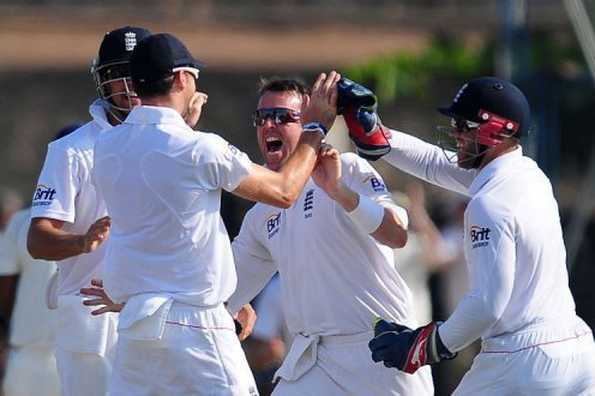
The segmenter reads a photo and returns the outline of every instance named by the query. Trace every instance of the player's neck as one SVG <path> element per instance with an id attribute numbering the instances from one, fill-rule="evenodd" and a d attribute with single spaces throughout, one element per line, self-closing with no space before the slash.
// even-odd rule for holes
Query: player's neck
<path id="1" fill-rule="evenodd" d="M 495 159 L 516 150 L 519 146 L 518 142 L 514 141 L 502 143 L 497 146 L 489 150 L 485 153 L 483 158 L 478 169 L 480 170 L 482 169 Z"/>
<path id="2" fill-rule="evenodd" d="M 176 110 L 178 113 L 183 114 L 185 107 L 183 102 L 176 97 L 172 95 L 163 95 L 165 96 L 160 96 L 145 98 L 141 98 L 143 107 L 144 106 L 167 107 Z"/>

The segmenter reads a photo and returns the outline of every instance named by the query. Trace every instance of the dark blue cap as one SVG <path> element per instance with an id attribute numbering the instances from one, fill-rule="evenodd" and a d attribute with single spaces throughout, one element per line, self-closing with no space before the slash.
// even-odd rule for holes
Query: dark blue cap
<path id="1" fill-rule="evenodd" d="M 460 118 L 471 121 L 481 123 L 485 121 L 480 118 L 480 110 L 489 112 L 519 124 L 518 138 L 524 135 L 529 131 L 531 117 L 529 104 L 525 96 L 520 89 L 510 82 L 494 77 L 481 77 L 472 80 L 462 86 L 457 93 L 453 101 L 449 107 L 438 108 L 438 111 L 447 116 L 454 118 Z"/>
<path id="2" fill-rule="evenodd" d="M 131 76 L 133 81 L 142 82 L 152 82 L 157 81 L 172 74 L 174 69 L 180 67 L 192 67 L 200 70 L 204 65 L 192 56 L 185 45 L 176 37 L 167 33 L 161 33 L 150 36 L 139 42 L 132 54 L 131 61 Z"/>
<path id="3" fill-rule="evenodd" d="M 96 68 L 117 62 L 123 62 L 129 60 L 133 50 L 138 42 L 151 35 L 151 32 L 146 29 L 140 27 L 126 26 L 106 33 L 100 46 L 98 57 L 95 63 Z"/>

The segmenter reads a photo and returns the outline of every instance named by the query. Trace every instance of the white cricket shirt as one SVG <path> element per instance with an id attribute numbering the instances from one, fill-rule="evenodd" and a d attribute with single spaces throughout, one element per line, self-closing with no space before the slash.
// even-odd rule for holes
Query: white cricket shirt
<path id="1" fill-rule="evenodd" d="M 568 284 L 568 276 L 565 262 L 566 256 L 557 204 L 549 181 L 533 160 L 522 155 L 521 148 L 496 158 L 478 172 L 463 170 L 429 153 L 434 150 L 433 146 L 396 131 L 390 144 L 396 149 L 384 158 L 390 163 L 417 176 L 449 189 L 461 192 L 468 183 L 467 194 L 472 196 L 465 213 L 464 249 L 469 275 L 470 287 L 450 318 L 439 328 L 440 335 L 446 347 L 453 352 L 460 350 L 479 337 L 485 339 L 524 330 L 537 325 L 574 329 L 585 325 L 576 315 L 574 302 Z"/>
<path id="2" fill-rule="evenodd" d="M 9 223 L 3 236 L 0 246 L 0 276 L 19 275 L 17 291 L 10 326 L 10 337 L 9 341 L 11 346 L 42 345 L 49 346 L 54 344 L 54 323 L 55 313 L 49 310 L 45 304 L 45 291 L 48 282 L 56 270 L 56 264 L 50 261 L 34 260 L 28 252 L 26 247 L 29 224 L 29 210 L 25 209 L 14 214 Z"/>
<path id="3" fill-rule="evenodd" d="M 258 203 L 246 215 L 239 234 L 232 244 L 238 273 L 238 287 L 227 307 L 233 312 L 251 300 L 263 287 L 277 269 L 281 277 L 283 310 L 291 334 L 299 333 L 321 335 L 352 334 L 370 330 L 376 316 L 415 326 L 410 291 L 395 269 L 392 249 L 378 243 L 350 220 L 342 206 L 331 199 L 310 178 L 298 200 L 288 209 L 281 209 Z M 381 177 L 369 164 L 351 153 L 341 155 L 343 182 L 353 190 L 384 205 L 395 205 Z"/>
<path id="4" fill-rule="evenodd" d="M 220 215 L 221 190 L 233 191 L 250 171 L 252 164 L 246 155 L 217 135 L 193 131 L 174 109 L 163 107 L 141 106 L 132 110 L 124 123 L 103 134 L 96 144 L 95 157 L 94 182 L 103 195 L 112 220 L 110 239 L 105 260 L 104 286 L 115 301 L 125 301 L 134 295 L 149 293 L 167 294 L 180 301 L 199 306 L 211 306 L 225 301 L 235 289 L 236 277 L 228 235 Z"/>
<path id="5" fill-rule="evenodd" d="M 97 100 L 91 105 L 89 110 L 93 120 L 66 136 L 49 144 L 46 157 L 32 201 L 31 218 L 44 217 L 64 221 L 63 231 L 76 234 L 84 234 L 95 221 L 107 214 L 104 203 L 98 197 L 90 178 L 93 167 L 93 152 L 96 139 L 103 130 L 112 128 L 108 121 L 101 101 Z M 100 264 L 103 258 L 104 244 L 94 252 L 71 257 L 57 262 L 59 270 L 58 286 L 57 291 L 58 295 L 76 295 L 82 287 L 87 287 L 93 277 L 100 277 Z"/>

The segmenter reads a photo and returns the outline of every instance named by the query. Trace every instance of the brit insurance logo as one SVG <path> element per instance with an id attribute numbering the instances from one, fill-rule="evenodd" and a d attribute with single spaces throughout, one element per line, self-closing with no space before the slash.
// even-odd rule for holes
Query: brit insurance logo
<path id="1" fill-rule="evenodd" d="M 491 230 L 487 227 L 482 227 L 474 225 L 470 229 L 470 236 L 473 249 L 487 246 L 490 240 L 490 234 Z"/>
<path id="2" fill-rule="evenodd" d="M 56 191 L 54 188 L 39 184 L 37 187 L 33 196 L 32 206 L 45 206 L 50 205 L 54 198 Z"/>
<path id="3" fill-rule="evenodd" d="M 370 183 L 371 186 L 374 192 L 386 192 L 387 190 L 386 186 L 382 180 L 374 175 L 370 175 L 364 179 L 364 183 Z"/>
<path id="4" fill-rule="evenodd" d="M 281 211 L 270 216 L 269 216 L 266 222 L 266 226 L 268 237 L 268 239 L 270 239 L 276 234 L 277 234 L 280 228 L 280 221 Z"/>

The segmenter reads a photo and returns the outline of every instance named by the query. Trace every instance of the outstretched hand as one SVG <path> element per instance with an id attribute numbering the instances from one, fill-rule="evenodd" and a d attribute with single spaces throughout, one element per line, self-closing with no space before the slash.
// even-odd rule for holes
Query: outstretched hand
<path id="1" fill-rule="evenodd" d="M 321 122 L 329 131 L 333 124 L 337 114 L 337 84 L 342 76 L 335 71 L 331 71 L 328 75 L 325 73 L 321 73 L 313 85 L 310 97 L 303 102 L 302 117 L 302 124 L 306 124 L 310 122 Z"/>
<path id="2" fill-rule="evenodd" d="M 99 279 L 91 279 L 91 287 L 80 289 L 80 293 L 86 296 L 93 297 L 97 297 L 83 300 L 83 305 L 90 306 L 100 306 L 102 307 L 91 312 L 92 315 L 100 315 L 109 312 L 120 312 L 123 308 L 124 304 L 122 303 L 118 304 L 113 302 L 103 287 L 103 282 Z"/>

